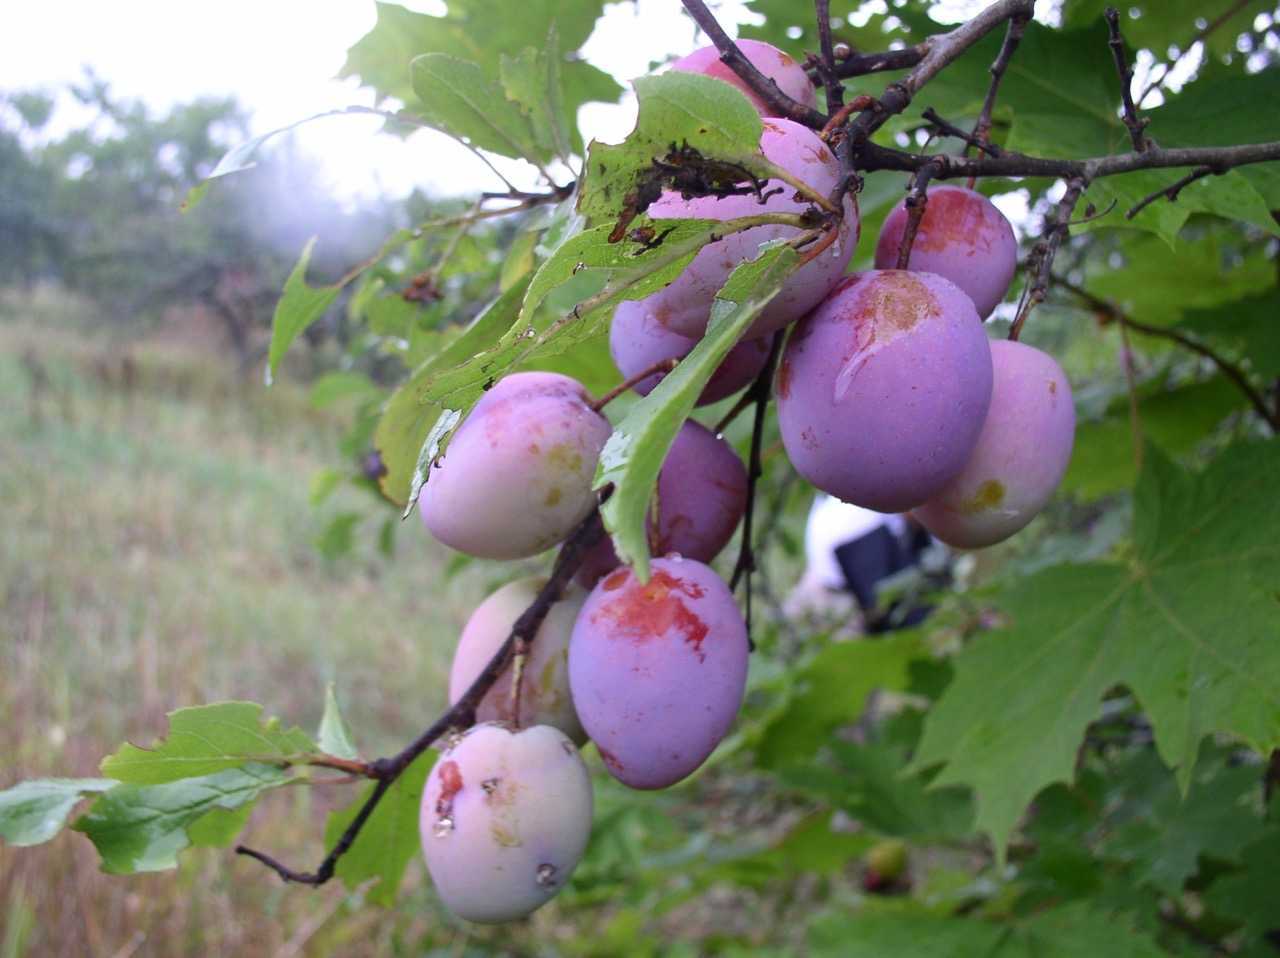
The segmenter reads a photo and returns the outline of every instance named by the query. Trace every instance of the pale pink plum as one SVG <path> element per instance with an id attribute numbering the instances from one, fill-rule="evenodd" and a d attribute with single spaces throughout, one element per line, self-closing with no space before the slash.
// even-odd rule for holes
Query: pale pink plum
<path id="1" fill-rule="evenodd" d="M 650 581 L 642 584 L 628 567 L 608 574 L 591 592 L 573 630 L 569 659 L 570 683 L 584 727 L 598 748 L 608 772 L 625 784 L 640 789 L 664 788 L 686 777 L 702 764 L 729 730 L 742 703 L 747 672 L 748 642 L 745 623 L 726 584 L 709 567 L 693 560 L 670 557 L 652 561 Z"/>
<path id="2" fill-rule="evenodd" d="M 759 71 L 774 81 L 783 93 L 809 107 L 816 107 L 816 91 L 805 70 L 794 58 L 770 44 L 760 41 L 746 39 L 737 41 L 738 48 Z M 763 117 L 773 112 L 720 58 L 720 54 L 714 45 L 707 45 L 674 62 L 671 70 L 706 75 L 728 82 L 745 94 Z"/>
<path id="3" fill-rule="evenodd" d="M 536 633 L 522 672 L 519 717 L 512 714 L 512 671 L 509 667 L 482 698 L 476 712 L 476 720 L 554 726 L 580 746 L 586 740 L 569 692 L 567 669 L 568 640 L 578 613 L 587 595 L 581 588 L 571 587 L 565 596 L 553 604 Z M 449 695 L 451 705 L 460 699 L 507 639 L 517 618 L 532 604 L 547 579 L 532 577 L 510 582 L 489 596 L 473 611 L 460 636 L 450 672 Z"/>
<path id="4" fill-rule="evenodd" d="M 591 398 L 581 384 L 567 376 L 550 373 L 519 373 L 504 378 L 483 396 L 457 430 L 444 455 L 431 470 L 418 504 L 423 521 L 433 536 L 454 549 L 482 558 L 511 559 L 534 555 L 561 541 L 596 505 L 592 485 L 598 456 L 612 429 L 605 417 L 590 407 Z"/>
<path id="5" fill-rule="evenodd" d="M 715 295 L 738 264 L 757 257 L 759 245 L 766 241 L 793 238 L 799 230 L 788 225 L 764 225 L 730 235 L 701 249 L 690 264 L 671 284 L 641 301 L 648 319 L 694 340 L 704 335 Z M 858 241 L 861 226 L 852 193 L 845 200 L 844 216 L 833 244 L 793 275 L 747 331 L 746 339 L 761 338 L 793 322 L 818 303 L 842 277 Z M 760 145 L 764 155 L 825 196 L 831 192 L 840 177 L 839 163 L 815 132 L 786 119 L 765 119 Z M 684 199 L 675 192 L 665 192 L 647 211 L 652 218 L 695 218 L 726 220 L 769 212 L 802 212 L 811 204 L 795 197 L 796 189 L 778 180 L 770 180 L 766 189 L 782 188 L 762 205 L 755 196 L 703 197 Z"/>
<path id="6" fill-rule="evenodd" d="M 802 321 L 789 342 L 780 365 L 776 388 L 780 432 L 787 452 L 797 470 L 817 487 L 849 503 L 884 512 L 904 512 L 936 494 L 960 472 L 974 447 L 990 402 L 992 385 L 991 351 L 970 299 L 950 282 L 933 274 L 902 271 L 871 271 L 848 278 L 822 305 Z"/>
<path id="7" fill-rule="evenodd" d="M 1059 364 L 1044 352 L 1017 342 L 1004 340 L 991 343 L 994 380 L 991 405 L 973 453 L 960 474 L 913 513 L 934 536 L 958 548 L 981 548 L 1006 539 L 1026 526 L 1050 499 L 1069 465 L 1074 440 L 1075 418 L 1071 388 Z"/>
<path id="8" fill-rule="evenodd" d="M 913 243 L 909 263 L 910 270 L 934 273 L 951 281 L 970 297 L 980 318 L 986 319 L 1004 298 L 1016 270 L 1017 243 L 1010 223 L 993 203 L 980 193 L 957 186 L 939 185 L 928 189 L 926 208 Z M 904 200 L 889 214 L 882 228 L 876 250 L 875 265 L 877 269 L 892 269 L 896 266 L 908 216 Z"/>
<path id="9" fill-rule="evenodd" d="M 436 890 L 447 907 L 462 918 L 479 923 L 499 923 L 524 917 L 549 900 L 563 887 L 584 852 L 590 834 L 593 802 L 589 774 L 575 746 L 559 730 L 543 725 L 513 731 L 503 725 L 488 723 L 472 727 L 441 755 L 427 779 L 420 810 L 420 831 L 424 856 Z"/>
<path id="10" fill-rule="evenodd" d="M 610 350 L 615 363 L 625 378 L 629 378 L 660 362 L 670 359 L 682 359 L 696 346 L 697 340 L 684 336 L 657 323 L 642 304 L 634 301 L 623 301 L 616 309 L 610 328 Z M 770 345 L 767 340 L 753 339 L 740 342 L 731 349 L 711 376 L 698 400 L 698 406 L 714 403 L 741 390 L 759 375 L 768 357 Z M 642 380 L 633 386 L 640 395 L 647 395 L 664 377 L 660 372 Z"/>
<path id="11" fill-rule="evenodd" d="M 651 550 L 656 556 L 671 553 L 709 563 L 730 540 L 745 510 L 747 494 L 747 475 L 745 465 L 730 445 L 699 423 L 689 420 L 682 425 L 663 463 L 657 483 L 655 503 L 647 523 Z M 577 580 L 588 587 L 620 562 L 609 540 L 605 539 L 589 552 Z"/>

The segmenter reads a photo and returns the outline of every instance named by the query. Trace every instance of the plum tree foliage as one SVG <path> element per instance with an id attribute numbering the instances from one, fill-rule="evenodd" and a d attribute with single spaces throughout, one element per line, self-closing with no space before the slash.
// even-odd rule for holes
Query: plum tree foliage
<path id="1" fill-rule="evenodd" d="M 18 846 L 49 840 L 87 795 L 93 802 L 77 821 L 113 872 L 173 867 L 178 850 L 216 830 L 207 822 L 319 767 L 370 780 L 369 790 L 331 818 L 321 865 L 306 872 L 260 848 L 237 847 L 290 883 L 375 882 L 374 900 L 392 902 L 408 861 L 400 823 L 420 815 L 420 844 L 439 902 L 472 923 L 515 921 L 557 897 L 554 927 L 584 930 L 573 953 L 646 955 L 670 950 L 668 912 L 714 886 L 732 886 L 737 917 L 681 929 L 689 953 L 1262 955 L 1280 931 L 1267 877 L 1280 865 L 1272 795 L 1280 781 L 1280 504 L 1280 385 L 1275 329 L 1280 225 L 1280 84 L 1273 3 L 1134 3 L 1120 13 L 1090 1 L 995 0 L 956 24 L 931 0 L 865 6 L 754 0 L 737 44 L 701 0 L 683 6 L 712 43 L 637 82 L 636 128 L 620 145 L 593 141 L 575 122 L 583 103 L 617 98 L 618 85 L 580 55 L 603 4 L 535 1 L 499 10 L 460 0 L 438 16 L 380 4 L 375 29 L 352 48 L 344 73 L 405 105 L 395 118 L 445 131 L 480 153 L 524 160 L 538 188 L 496 187 L 463 211 L 401 233 L 335 286 L 308 286 L 306 249 L 277 306 L 271 363 L 351 285 L 349 365 L 398 360 L 404 379 L 360 408 L 348 442 L 350 478 L 449 547 L 474 558 L 549 561 L 541 578 L 521 568 L 470 615 L 456 648 L 447 709 L 397 754 L 370 761 L 359 754 L 330 695 L 316 740 L 239 702 L 176 711 L 168 739 L 108 756 L 98 778 L 30 781 L 0 793 L 0 837 Z M 988 549 L 972 562 L 937 545 L 923 575 L 883 581 L 868 628 L 902 624 L 894 610 L 929 614 L 909 630 L 849 639 L 849 622 L 805 618 L 779 596 L 798 571 L 803 517 L 814 490 L 900 520 L 959 550 Z M 216 179 L 252 163 L 253 141 L 220 163 Z M 538 924 L 490 938 L 501 949 Z"/>

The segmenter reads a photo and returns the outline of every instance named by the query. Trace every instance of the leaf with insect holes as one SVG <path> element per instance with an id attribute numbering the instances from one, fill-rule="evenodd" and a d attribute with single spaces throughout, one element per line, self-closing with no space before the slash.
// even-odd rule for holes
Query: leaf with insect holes
<path id="1" fill-rule="evenodd" d="M 601 510 L 620 560 L 634 567 L 641 581 L 648 581 L 649 553 L 645 524 L 649 503 L 664 459 L 681 426 L 694 407 L 707 381 L 753 320 L 778 293 L 787 279 L 799 267 L 800 257 L 787 243 L 765 244 L 759 256 L 736 267 L 716 297 L 705 336 L 671 373 L 665 376 L 655 389 L 635 404 L 611 434 L 601 454 L 595 482 L 597 489 L 612 484 L 615 490 Z"/>
<path id="2" fill-rule="evenodd" d="M 298 728 L 283 728 L 276 719 L 262 720 L 263 707 L 257 703 L 231 701 L 181 709 L 169 713 L 169 735 L 146 750 L 128 743 L 101 762 L 104 775 L 132 784 L 154 784 L 204 776 L 251 762 L 286 760 L 318 751 L 316 744 Z"/>
<path id="3" fill-rule="evenodd" d="M 419 824 L 420 802 L 426 779 L 437 753 L 429 751 L 412 763 L 387 791 L 367 821 L 350 849 L 337 863 L 335 874 L 349 888 L 353 889 L 372 879 L 379 879 L 367 892 L 368 901 L 385 906 L 393 905 L 405 868 L 420 849 Z M 325 846 L 331 849 L 365 803 L 376 786 L 370 785 L 352 804 L 331 814 L 325 828 Z"/>
<path id="4" fill-rule="evenodd" d="M 692 148 L 704 157 L 740 168 L 739 182 L 747 181 L 747 172 L 762 180 L 779 178 L 799 188 L 804 185 L 786 171 L 765 159 L 758 146 L 764 126 L 757 112 L 740 90 L 714 78 L 681 72 L 672 72 L 635 81 L 639 110 L 636 127 L 621 145 L 591 143 L 578 205 L 579 211 L 595 221 L 613 223 L 629 207 L 636 211 L 639 184 L 652 177 L 654 161 L 667 156 L 673 149 Z"/>
<path id="5" fill-rule="evenodd" d="M 88 836 L 99 852 L 103 870 L 116 875 L 176 868 L 178 853 L 193 844 L 226 844 L 236 835 L 235 826 L 243 821 L 233 814 L 254 802 L 263 791 L 295 780 L 292 771 L 264 764 L 248 764 L 209 775 L 152 785 L 121 784 L 100 795 L 87 812 L 72 827 Z M 213 823 L 200 824 L 210 814 L 216 816 Z"/>
<path id="6" fill-rule="evenodd" d="M 1077 749 L 1090 722 L 1097 718 L 1103 694 L 1118 685 L 1128 687 L 1150 718 L 1160 759 L 1173 768 L 1184 793 L 1192 780 L 1201 740 L 1213 733 L 1226 733 L 1261 751 L 1280 746 L 1280 520 L 1273 480 L 1280 472 L 1280 441 L 1230 447 L 1198 475 L 1184 471 L 1148 445 L 1134 500 L 1134 551 L 1128 561 L 1055 566 L 1017 581 L 996 597 L 1010 626 L 979 636 L 956 657 L 956 676 L 929 715 L 913 768 L 943 767 L 934 785 L 967 785 L 976 791 L 977 823 L 1001 849 L 1032 798 L 1046 785 L 1073 780 Z"/>
<path id="7" fill-rule="evenodd" d="M 21 782 L 10 788 L 0 792 L 0 839 L 13 846 L 28 846 L 43 843 L 54 837 L 64 826 L 71 811 L 86 795 L 103 792 L 117 785 L 117 781 L 110 779 L 40 779 Z"/>
<path id="8" fill-rule="evenodd" d="M 500 78 L 505 95 L 525 114 L 537 145 L 548 154 L 566 159 L 571 151 L 565 120 L 561 74 L 561 58 L 558 33 L 553 23 L 543 48 L 525 47 L 518 55 L 510 56 L 503 52 L 500 57 Z"/>

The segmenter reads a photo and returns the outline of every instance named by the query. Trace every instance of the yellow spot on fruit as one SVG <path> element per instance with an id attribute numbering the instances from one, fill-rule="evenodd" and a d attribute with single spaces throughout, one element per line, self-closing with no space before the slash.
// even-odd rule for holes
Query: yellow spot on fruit
<path id="1" fill-rule="evenodd" d="M 1005 487 L 998 480 L 987 480 L 978 487 L 973 497 L 961 505 L 960 511 L 966 514 L 973 514 L 992 509 L 1000 505 L 1005 495 Z"/>
<path id="2" fill-rule="evenodd" d="M 544 500 L 544 505 L 548 507 L 554 507 L 562 500 L 562 490 L 558 487 L 553 487 L 548 492 Z"/>

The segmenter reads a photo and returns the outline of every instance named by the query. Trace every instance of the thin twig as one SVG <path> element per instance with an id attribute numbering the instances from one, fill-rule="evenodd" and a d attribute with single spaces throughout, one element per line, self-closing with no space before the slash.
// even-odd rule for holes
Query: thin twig
<path id="1" fill-rule="evenodd" d="M 1149 95 L 1160 85 L 1169 74 L 1196 46 L 1204 41 L 1220 27 L 1248 5 L 1253 0 L 1235 0 L 1227 9 L 1195 34 L 1191 41 L 1182 48 L 1178 56 L 1172 61 L 1164 63 L 1159 73 L 1151 78 L 1136 102 L 1141 106 Z"/>
<path id="2" fill-rule="evenodd" d="M 1167 187 L 1156 191 L 1145 197 L 1125 213 L 1126 219 L 1132 220 L 1140 211 L 1152 203 L 1162 198 L 1166 198 L 1171 202 L 1176 200 L 1182 189 L 1191 183 L 1206 176 L 1220 174 L 1226 170 L 1209 166 L 1202 166 L 1183 176 Z"/>
<path id="3" fill-rule="evenodd" d="M 1109 36 L 1108 42 L 1120 81 L 1123 110 L 1123 121 L 1128 131 L 1135 151 L 1142 152 L 1146 150 L 1148 145 L 1144 133 L 1146 121 L 1138 117 L 1131 91 L 1133 72 L 1127 61 L 1124 42 L 1120 29 L 1118 11 L 1113 7 L 1109 7 L 1104 10 L 1104 17 L 1108 26 Z"/>
<path id="4" fill-rule="evenodd" d="M 838 78 L 831 29 L 830 0 L 814 0 L 815 10 L 821 57 L 818 70 L 824 86 L 827 112 L 829 116 L 837 113 L 843 103 L 844 88 Z"/>
<path id="5" fill-rule="evenodd" d="M 785 337 L 785 330 L 780 330 L 774 334 L 769 355 L 763 368 L 748 392 L 755 405 L 755 411 L 748 467 L 748 486 L 739 553 L 730 581 L 730 589 L 736 591 L 738 584 L 745 579 L 745 616 L 750 646 L 754 649 L 752 634 L 752 587 L 751 574 L 757 566 L 752 545 L 752 531 L 757 484 L 762 473 L 761 454 L 766 410 L 771 396 L 773 376 Z"/>
<path id="6" fill-rule="evenodd" d="M 368 775 L 376 780 L 375 788 L 315 872 L 296 871 L 267 854 L 242 845 L 235 849 L 236 853 L 255 859 L 275 871 L 284 881 L 310 885 L 322 885 L 333 877 L 338 861 L 350 848 L 385 794 L 411 764 L 439 739 L 451 731 L 462 731 L 475 723 L 475 713 L 480 702 L 508 667 L 518 644 L 531 644 L 550 609 L 560 598 L 588 552 L 604 535 L 600 514 L 597 508 L 571 534 L 557 555 L 551 574 L 531 604 L 514 623 L 506 640 L 464 694 L 412 742 L 394 756 L 379 759 L 367 765 Z"/>
<path id="7" fill-rule="evenodd" d="M 864 54 L 853 54 L 840 60 L 836 66 L 837 75 L 842 78 L 856 77 L 873 73 L 912 68 L 922 60 L 928 49 L 928 40 L 922 43 L 898 50 L 883 51 Z"/>
<path id="8" fill-rule="evenodd" d="M 750 62 L 724 30 L 702 0 L 682 0 L 685 9 L 720 52 L 722 61 L 770 108 L 770 115 L 784 117 L 814 129 L 821 129 L 827 120 L 823 114 L 798 102 L 783 92 L 774 81 L 763 74 Z"/>
<path id="9" fill-rule="evenodd" d="M 1067 188 L 1056 209 L 1056 214 L 1051 222 L 1046 223 L 1045 234 L 1037 244 L 1033 254 L 1034 270 L 1029 266 L 1026 283 L 1017 314 L 1009 333 L 1009 339 L 1016 341 L 1029 314 L 1046 297 L 1050 279 L 1053 260 L 1059 247 L 1069 232 L 1072 213 L 1086 185 L 1084 179 L 1078 177 L 1068 181 Z"/>
<path id="10" fill-rule="evenodd" d="M 968 132 L 943 118 L 934 108 L 930 107 L 923 111 L 922 117 L 932 125 L 941 134 L 962 140 L 967 144 L 990 156 L 1000 156 L 1003 152 L 1001 148 L 984 139 L 978 139 L 975 134 Z"/>
<path id="11" fill-rule="evenodd" d="M 991 80 L 972 134 L 973 140 L 968 142 L 963 153 L 968 156 L 970 146 L 986 143 L 989 139 L 994 107 L 1001 82 L 1014 53 L 1025 31 L 1030 17 L 1015 15 L 1008 22 L 1005 36 L 996 59 L 989 69 Z"/>
<path id="12" fill-rule="evenodd" d="M 910 257 L 916 236 L 927 207 L 927 185 L 937 169 L 937 165 L 925 165 L 913 175 L 909 193 L 905 201 L 907 218 L 897 257 L 896 268 L 904 271 L 909 268 Z"/>
<path id="13" fill-rule="evenodd" d="M 1174 329 L 1149 325 L 1134 319 L 1113 303 L 1098 296 L 1062 276 L 1053 275 L 1054 284 L 1073 294 L 1099 313 L 1138 332 L 1170 340 L 1208 359 L 1240 390 L 1273 433 L 1280 434 L 1280 413 L 1270 409 L 1264 397 L 1249 381 L 1241 369 L 1211 348 Z"/>
<path id="14" fill-rule="evenodd" d="M 666 358 L 628 377 L 590 404 L 590 408 L 598 412 L 604 408 L 612 401 L 650 376 L 669 373 L 675 369 L 679 362 L 678 358 Z"/>

